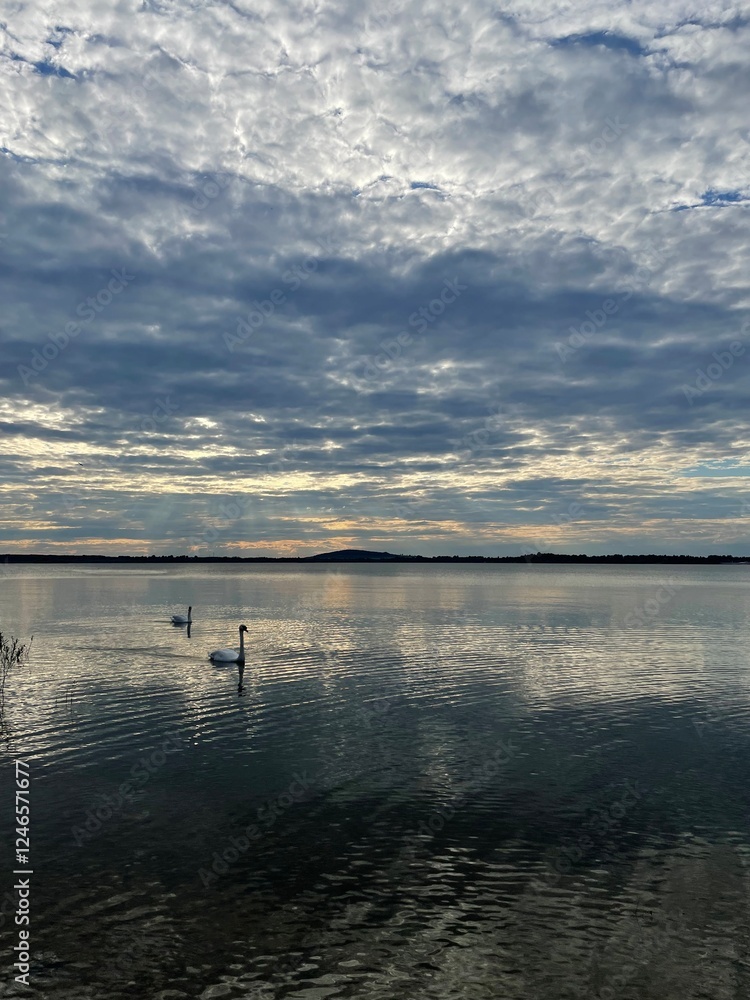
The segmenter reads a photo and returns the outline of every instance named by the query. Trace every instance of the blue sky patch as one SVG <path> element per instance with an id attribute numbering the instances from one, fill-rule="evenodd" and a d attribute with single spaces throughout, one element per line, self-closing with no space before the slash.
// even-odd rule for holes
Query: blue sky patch
<path id="1" fill-rule="evenodd" d="M 45 76 L 55 75 L 61 77 L 75 79 L 74 75 L 62 67 L 58 67 L 47 61 L 39 61 L 32 64 L 38 73 Z"/>
<path id="2" fill-rule="evenodd" d="M 602 47 L 615 51 L 623 51 L 633 56 L 643 56 L 647 54 L 647 50 L 635 39 L 629 37 L 608 32 L 599 31 L 588 33 L 574 34 L 553 40 L 550 44 L 557 47 L 581 46 L 586 47 Z"/>
<path id="3" fill-rule="evenodd" d="M 713 478 L 744 477 L 750 475 L 750 465 L 734 465 L 728 459 L 720 462 L 696 466 L 691 469 L 685 470 L 680 474 L 684 477 L 693 478 Z"/>

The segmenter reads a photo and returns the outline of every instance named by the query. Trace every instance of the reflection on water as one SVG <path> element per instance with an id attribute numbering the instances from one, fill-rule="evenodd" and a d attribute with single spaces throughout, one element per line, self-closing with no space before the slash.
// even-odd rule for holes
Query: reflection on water
<path id="1" fill-rule="evenodd" d="M 31 667 L 9 685 L 11 745 L 5 747 L 0 796 L 11 803 L 14 755 L 32 762 L 33 982 L 47 997 L 350 997 L 387 998 L 744 997 L 748 994 L 748 691 L 748 604 L 750 581 L 741 567 L 692 567 L 400 566 L 108 568 L 12 566 L 0 582 L 0 626 L 35 640 Z M 208 651 L 235 643 L 240 622 L 250 627 L 246 666 L 211 664 Z M 170 615 L 191 603 L 194 623 L 173 628 Z M 0 926 L 0 945 L 14 944 L 15 931 L 6 918 Z M 1 809 L 3 843 L 11 842 L 10 808 Z"/>

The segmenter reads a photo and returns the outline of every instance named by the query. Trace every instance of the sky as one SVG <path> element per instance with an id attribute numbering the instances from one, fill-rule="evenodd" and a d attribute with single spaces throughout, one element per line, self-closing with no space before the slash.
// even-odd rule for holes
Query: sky
<path id="1" fill-rule="evenodd" d="M 749 554 L 750 301 L 747 290 L 750 182 L 750 8 L 732 4 L 538 0 L 352 3 L 73 2 L 16 4 L 2 27 L 3 114 L 0 129 L 0 462 L 0 552 L 297 556 L 348 547 L 421 554 L 517 555 L 526 552 Z"/>

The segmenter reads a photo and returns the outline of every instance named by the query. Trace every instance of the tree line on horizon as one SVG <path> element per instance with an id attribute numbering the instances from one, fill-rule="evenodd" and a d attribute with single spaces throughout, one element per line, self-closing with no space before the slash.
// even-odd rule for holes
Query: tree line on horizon
<path id="1" fill-rule="evenodd" d="M 596 555 L 542 552 L 513 556 L 450 555 L 426 556 L 374 552 L 356 556 L 348 555 L 345 549 L 342 553 L 323 553 L 315 556 L 283 557 L 262 557 L 175 555 L 117 555 L 111 556 L 100 554 L 26 554 L 8 553 L 0 557 L 4 563 L 107 562 L 314 562 L 340 561 L 345 562 L 447 562 L 568 563 L 681 563 L 704 564 L 740 563 L 750 562 L 750 556 L 739 556 L 716 554 L 705 556 L 681 554 L 614 554 Z"/>

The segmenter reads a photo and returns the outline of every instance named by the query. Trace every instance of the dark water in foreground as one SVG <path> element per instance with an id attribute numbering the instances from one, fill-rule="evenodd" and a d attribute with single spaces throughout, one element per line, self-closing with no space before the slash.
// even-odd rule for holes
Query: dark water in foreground
<path id="1" fill-rule="evenodd" d="M 31 763 L 32 977 L 37 996 L 55 998 L 380 998 L 550 1000 L 554 998 L 748 998 L 750 737 L 750 578 L 747 567 L 686 567 L 408 566 L 249 567 L 139 570 L 104 567 L 11 567 L 0 579 L 0 630 L 35 637 L 30 668 L 11 683 L 0 782 L 1 878 L 12 885 L 12 760 L 19 756 Z M 240 694 L 237 667 L 208 664 L 208 650 L 236 644 L 239 622 L 249 625 L 250 649 Z M 15 995 L 9 956 L 17 932 L 8 918 L 0 929 L 5 978 L 0 997 Z M 194 604 L 191 637 L 167 619 Z"/>

